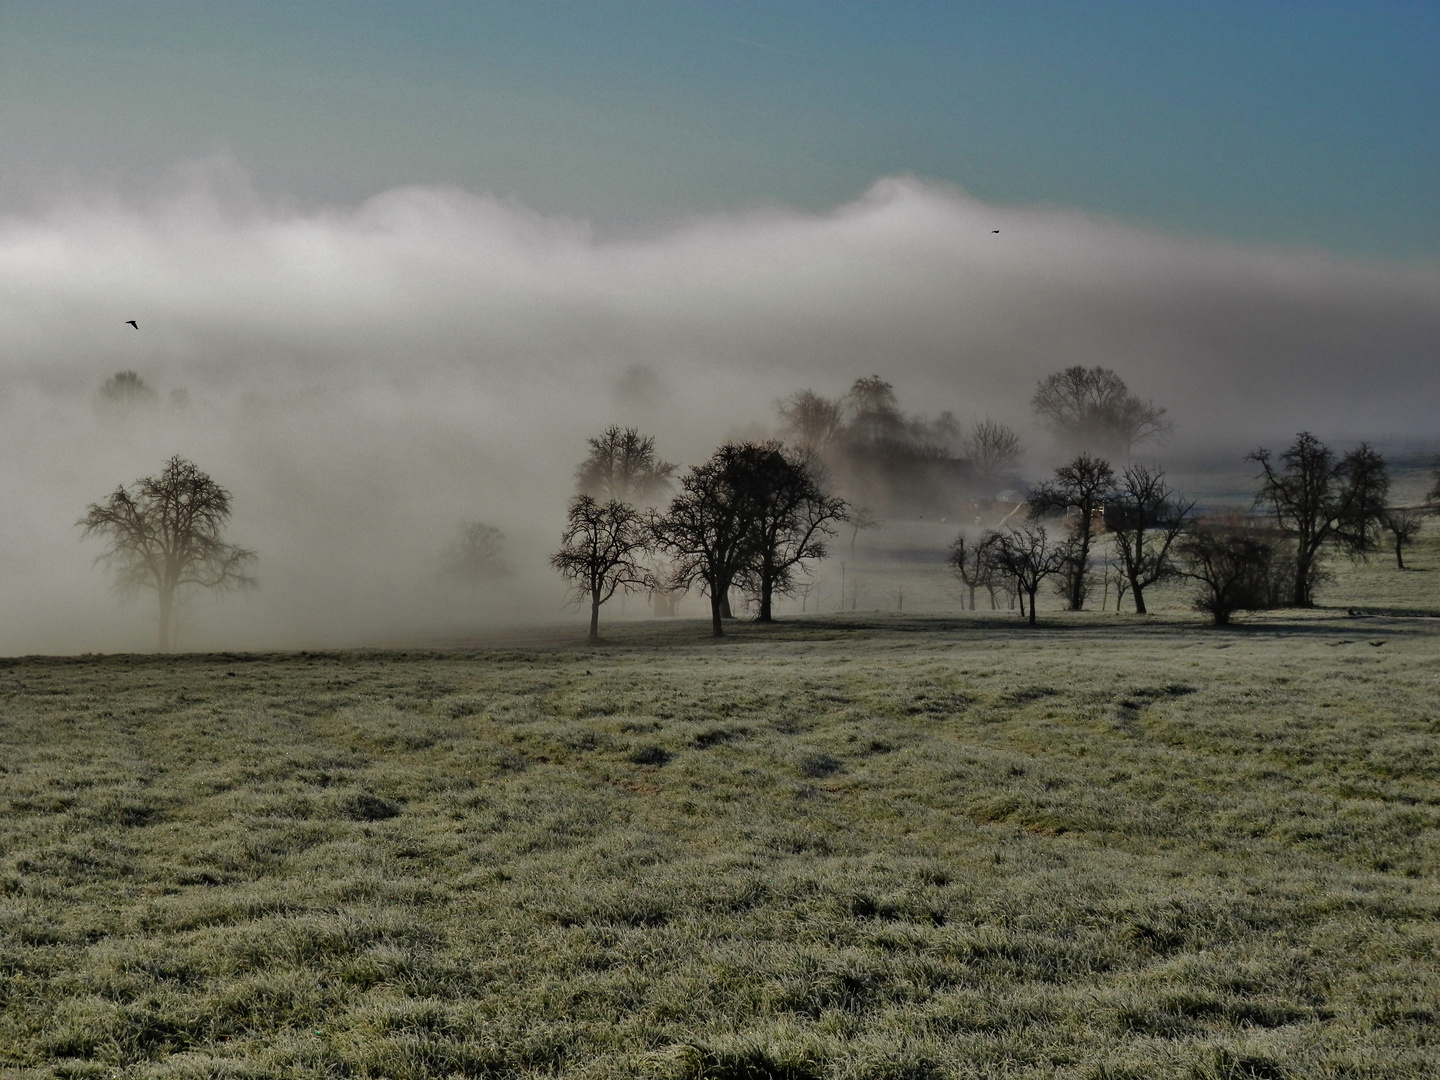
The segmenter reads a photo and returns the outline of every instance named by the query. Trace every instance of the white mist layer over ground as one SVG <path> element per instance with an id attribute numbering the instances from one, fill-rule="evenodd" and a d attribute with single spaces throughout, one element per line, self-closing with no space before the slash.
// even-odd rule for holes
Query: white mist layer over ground
<path id="1" fill-rule="evenodd" d="M 691 465 L 725 437 L 773 424 L 773 401 L 801 387 L 839 396 L 856 376 L 878 373 L 893 382 L 907 411 L 995 417 L 1029 429 L 1028 399 L 1038 378 L 1070 363 L 1114 367 L 1140 395 L 1169 406 L 1177 425 L 1168 456 L 1242 455 L 1257 443 L 1281 445 L 1302 427 L 1336 439 L 1434 438 L 1440 376 L 1440 269 L 1352 263 L 1317 253 L 1275 253 L 1167 237 L 1060 211 L 990 207 L 951 189 L 892 179 L 826 216 L 773 212 L 699 219 L 644 238 L 600 239 L 582 224 L 452 189 L 401 188 L 354 208 L 303 212 L 267 204 L 224 162 L 195 167 L 168 195 L 143 208 L 100 199 L 0 222 L 0 442 L 5 513 L 0 525 L 0 653 L 151 649 L 154 598 L 120 604 L 74 524 L 87 505 L 182 453 L 235 494 L 230 538 L 259 551 L 261 591 L 247 597 L 195 598 L 185 613 L 183 646 L 193 648 L 349 645 L 565 616 L 561 585 L 547 567 L 586 437 L 617 421 L 656 434 L 662 456 Z M 437 555 L 463 517 L 504 529 L 516 577 L 479 602 L 436 577 Z M 117 416 L 96 408 L 98 386 L 117 370 L 135 370 L 162 395 L 157 406 Z M 1043 438 L 1029 432 L 1034 474 L 1048 465 Z"/>

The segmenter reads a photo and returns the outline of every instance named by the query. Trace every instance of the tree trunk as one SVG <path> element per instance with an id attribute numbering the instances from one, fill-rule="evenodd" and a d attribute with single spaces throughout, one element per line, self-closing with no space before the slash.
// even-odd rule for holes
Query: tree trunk
<path id="1" fill-rule="evenodd" d="M 1039 589 L 1029 589 L 1029 610 L 1028 621 L 1029 625 L 1036 625 L 1036 593 Z"/>
<path id="2" fill-rule="evenodd" d="M 1085 580 L 1088 568 L 1091 539 L 1088 518 L 1085 518 L 1085 525 L 1080 532 L 1079 537 L 1080 541 L 1079 550 L 1073 566 L 1073 574 L 1070 584 L 1069 607 L 1071 611 L 1082 611 L 1085 599 Z"/>
<path id="3" fill-rule="evenodd" d="M 727 581 L 726 586 L 719 590 L 719 608 L 722 618 L 727 619 L 733 619 L 734 617 L 731 607 L 729 585 Z"/>
<path id="4" fill-rule="evenodd" d="M 969 594 L 969 610 L 973 611 L 976 610 L 976 586 L 972 584 L 968 586 Z"/>
<path id="5" fill-rule="evenodd" d="M 1147 611 L 1144 600 L 1142 586 L 1136 578 L 1132 577 L 1130 580 L 1130 586 L 1134 596 L 1136 614 L 1141 615 L 1147 615 Z M 1119 610 L 1119 597 L 1117 597 L 1117 613 Z"/>
<path id="6" fill-rule="evenodd" d="M 719 637 L 724 636 L 722 609 L 723 605 L 722 598 L 723 594 L 716 590 L 712 590 L 711 600 L 712 620 L 712 637 Z"/>
<path id="7" fill-rule="evenodd" d="M 759 613 L 756 621 L 763 623 L 773 622 L 772 609 L 773 583 L 773 574 L 766 570 L 762 569 L 760 579 Z"/>
<path id="8" fill-rule="evenodd" d="M 172 651 L 172 636 L 174 587 L 163 587 L 159 588 L 159 617 L 158 652 L 165 653 Z"/>
<path id="9" fill-rule="evenodd" d="M 1313 600 L 1310 593 L 1311 568 L 1314 560 L 1313 554 L 1307 554 L 1304 543 L 1297 544 L 1296 561 L 1296 578 L 1292 596 L 1292 602 L 1295 607 L 1306 608 L 1313 606 Z"/>
<path id="10" fill-rule="evenodd" d="M 1020 606 L 1020 613 L 1022 617 L 1026 617 L 1026 609 L 1025 594 L 1022 589 L 1017 588 L 1015 595 L 1018 597 Z"/>
<path id="11" fill-rule="evenodd" d="M 1405 570 L 1402 551 L 1402 543 L 1398 536 L 1395 542 L 1395 553 L 1397 561 L 1397 567 L 1401 570 Z"/>
<path id="12" fill-rule="evenodd" d="M 597 596 L 592 593 L 592 601 L 588 641 L 592 643 L 599 641 L 598 626 L 598 622 L 600 606 L 600 602 Z"/>

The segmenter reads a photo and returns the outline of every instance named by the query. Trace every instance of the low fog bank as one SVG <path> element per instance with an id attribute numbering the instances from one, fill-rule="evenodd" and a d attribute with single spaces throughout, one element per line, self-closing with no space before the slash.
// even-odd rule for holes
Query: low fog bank
<path id="1" fill-rule="evenodd" d="M 666 459 L 693 465 L 724 437 L 773 432 L 776 400 L 804 387 L 839 397 L 858 376 L 881 374 L 911 413 L 953 412 L 963 422 L 988 414 L 1023 431 L 1033 477 L 1053 463 L 1027 405 L 1038 378 L 1071 364 L 1114 368 L 1137 394 L 1170 408 L 1176 432 L 1160 456 L 1176 465 L 1237 458 L 1258 443 L 1280 446 L 1303 427 L 1339 441 L 1433 439 L 1440 367 L 1440 270 L 1346 262 L 1320 253 L 1278 253 L 1176 239 L 1058 211 L 991 207 L 952 189 L 892 179 L 826 216 L 773 212 L 699 219 L 646 238 L 598 238 L 581 222 L 541 218 L 522 207 L 450 189 L 402 188 L 355 208 L 293 213 L 257 197 L 231 165 L 214 162 L 145 207 L 100 199 L 0 221 L 0 433 L 6 513 L 0 521 L 0 653 L 152 649 L 154 597 L 120 603 L 74 524 L 89 503 L 184 454 L 235 495 L 228 538 L 258 551 L 261 590 L 249 596 L 193 596 L 182 616 L 182 648 L 326 647 L 468 632 L 487 624 L 568 620 L 560 582 L 547 567 L 587 438 L 611 423 L 639 425 Z M 439 557 L 463 518 L 502 528 L 512 576 L 477 595 L 439 576 Z M 131 369 L 157 392 L 150 402 L 106 408 L 96 396 L 106 377 Z"/>

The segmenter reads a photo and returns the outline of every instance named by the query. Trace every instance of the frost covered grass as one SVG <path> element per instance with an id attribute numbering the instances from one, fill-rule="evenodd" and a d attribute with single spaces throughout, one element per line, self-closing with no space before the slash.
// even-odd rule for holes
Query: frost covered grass
<path id="1" fill-rule="evenodd" d="M 17 660 L 0 673 L 0 1074 L 19 1077 L 412 1077 L 568 1075 L 602 1077 L 1429 1077 L 1440 1073 L 1440 712 L 1440 619 L 1349 616 L 1339 609 L 1252 617 L 1221 632 L 1190 616 L 1049 615 L 1033 633 L 1009 615 L 826 615 L 708 640 L 701 621 L 616 624 L 603 648 L 538 639 L 472 650 Z M 1382 565 L 1343 571 L 1333 590 L 1360 584 L 1384 601 Z"/>

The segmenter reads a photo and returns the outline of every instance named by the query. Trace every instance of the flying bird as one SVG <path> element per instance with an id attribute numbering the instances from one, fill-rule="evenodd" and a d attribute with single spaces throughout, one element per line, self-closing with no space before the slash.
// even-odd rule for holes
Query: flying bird
<path id="1" fill-rule="evenodd" d="M 127 320 L 126 324 L 138 330 L 138 325 L 136 320 Z"/>
<path id="2" fill-rule="evenodd" d="M 991 231 L 994 234 L 998 234 L 1001 230 L 995 229 Z"/>

